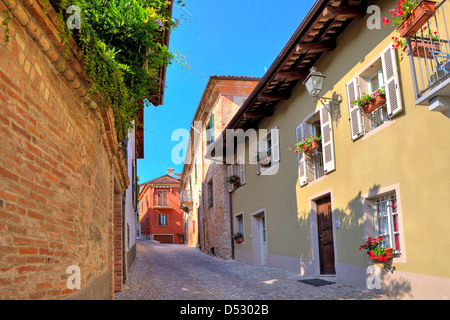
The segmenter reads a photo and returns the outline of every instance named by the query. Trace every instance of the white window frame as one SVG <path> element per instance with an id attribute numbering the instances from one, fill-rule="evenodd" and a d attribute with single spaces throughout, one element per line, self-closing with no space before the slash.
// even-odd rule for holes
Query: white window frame
<path id="1" fill-rule="evenodd" d="M 403 219 L 402 220 L 403 213 L 402 208 L 400 188 L 399 184 L 394 184 L 394 185 L 382 188 L 375 188 L 368 193 L 362 195 L 363 222 L 364 224 L 364 238 L 373 237 L 377 238 L 380 235 L 377 224 L 377 220 L 375 208 L 373 206 L 375 201 L 376 201 L 390 195 L 395 194 L 396 206 L 397 229 L 398 235 L 399 251 L 395 251 L 395 245 L 394 248 L 394 258 L 393 262 L 398 263 L 406 263 L 406 252 L 404 236 Z M 391 236 L 391 240 L 395 241 L 395 237 Z"/>
<path id="2" fill-rule="evenodd" d="M 234 234 L 235 234 L 239 232 L 243 235 L 244 241 L 245 243 L 245 233 L 244 220 L 244 216 L 243 212 L 242 212 L 235 214 L 234 218 L 235 224 L 234 223 L 235 229 Z"/>

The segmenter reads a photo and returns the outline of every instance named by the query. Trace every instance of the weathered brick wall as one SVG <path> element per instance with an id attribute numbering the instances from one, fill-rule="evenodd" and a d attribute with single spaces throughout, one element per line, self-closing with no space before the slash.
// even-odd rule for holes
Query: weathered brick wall
<path id="1" fill-rule="evenodd" d="M 14 19 L 10 24 L 10 41 L 5 45 L 3 28 L 0 28 L 0 281 L 0 299 L 60 299 L 79 291 L 67 288 L 67 267 L 75 265 L 80 267 L 82 291 L 103 275 L 119 268 L 117 255 L 113 254 L 114 244 L 112 240 L 120 226 L 112 214 L 117 197 L 114 193 L 114 169 L 111 163 L 111 151 L 106 147 L 95 116 L 90 112 L 74 90 L 79 84 L 67 81 L 74 72 L 72 67 L 61 73 L 57 70 L 43 47 L 48 39 L 29 12 L 24 12 L 25 21 Z M 121 271 L 109 277 L 109 298 L 112 298 L 112 282 L 118 288 L 117 281 L 121 281 Z M 0 12 L 6 9 L 5 3 L 0 1 Z M 23 3 L 14 13 L 27 8 Z M 120 251 L 123 245 L 120 230 Z M 32 39 L 30 31 L 36 31 Z M 36 1 L 29 1 L 31 7 Z M 30 24 L 36 27 L 30 29 Z"/>

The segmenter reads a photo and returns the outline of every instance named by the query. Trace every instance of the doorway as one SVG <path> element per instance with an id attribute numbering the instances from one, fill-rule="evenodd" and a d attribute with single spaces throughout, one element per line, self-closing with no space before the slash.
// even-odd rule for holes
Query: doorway
<path id="1" fill-rule="evenodd" d="M 268 253 L 267 242 L 267 229 L 266 216 L 264 211 L 252 215 L 252 239 L 253 237 L 252 247 L 254 254 L 254 264 L 257 265 L 263 265 L 261 266 L 267 265 L 267 257 Z"/>
<path id="2" fill-rule="evenodd" d="M 318 243 L 319 250 L 319 254 L 320 274 L 335 274 L 335 259 L 334 250 L 333 223 L 331 203 L 331 199 L 330 194 L 326 196 L 317 200 L 316 199 L 317 221 Z"/>

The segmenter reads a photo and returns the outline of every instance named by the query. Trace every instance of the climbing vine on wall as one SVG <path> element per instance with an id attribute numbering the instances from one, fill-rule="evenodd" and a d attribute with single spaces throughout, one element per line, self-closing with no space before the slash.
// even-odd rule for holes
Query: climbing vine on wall
<path id="1" fill-rule="evenodd" d="M 175 60 L 180 60 L 176 53 L 170 52 L 163 40 L 163 34 L 172 31 L 178 24 L 178 20 L 171 16 L 171 0 L 63 0 L 49 2 L 58 10 L 60 38 L 66 49 L 65 59 L 69 50 L 69 38 L 73 37 L 82 51 L 84 57 L 82 62 L 89 81 L 89 95 L 97 100 L 97 104 L 101 109 L 111 107 L 115 118 L 115 123 L 119 141 L 124 140 L 126 132 L 132 129 L 135 120 L 142 105 L 149 97 L 159 94 L 159 71 L 162 66 L 167 66 Z M 6 17 L 2 23 L 5 28 L 5 42 L 9 41 L 8 32 L 8 23 L 11 19 L 9 13 L 5 11 Z M 174 0 L 177 6 L 184 7 L 182 0 Z"/>
<path id="2" fill-rule="evenodd" d="M 142 106 L 141 102 L 153 95 L 158 94 L 159 76 L 160 67 L 169 65 L 175 57 L 163 43 L 163 29 L 167 32 L 172 31 L 178 24 L 177 20 L 172 18 L 170 8 L 171 0 L 61 0 L 59 14 L 60 22 L 66 24 L 61 35 L 62 42 L 67 44 L 69 36 L 74 36 L 84 55 L 84 67 L 90 82 L 90 95 L 100 100 L 100 108 L 111 107 L 113 111 L 116 123 L 116 129 L 119 135 L 124 133 L 131 129 L 139 111 Z M 66 22 L 68 18 L 67 14 L 69 5 L 79 7 L 80 28 L 68 28 Z M 184 6 L 179 0 L 176 5 Z"/>

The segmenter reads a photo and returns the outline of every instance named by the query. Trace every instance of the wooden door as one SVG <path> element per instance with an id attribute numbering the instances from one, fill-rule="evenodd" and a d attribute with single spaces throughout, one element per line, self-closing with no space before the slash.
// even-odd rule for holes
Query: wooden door
<path id="1" fill-rule="evenodd" d="M 320 272 L 322 274 L 335 274 L 335 266 L 333 234 L 332 212 L 331 207 L 331 199 L 329 195 L 323 198 L 316 201 L 317 209 L 317 216 L 319 244 Z"/>

